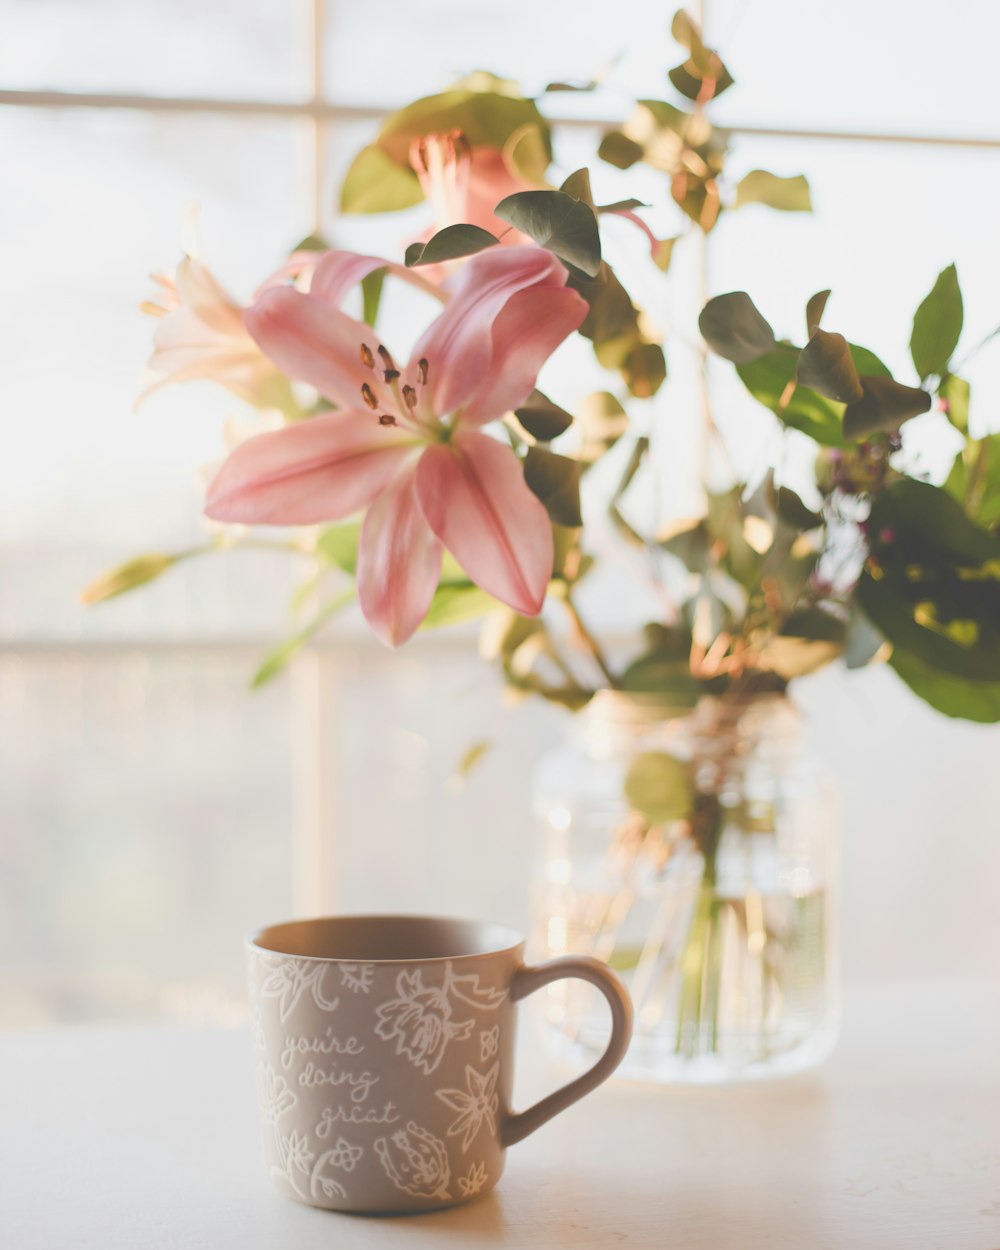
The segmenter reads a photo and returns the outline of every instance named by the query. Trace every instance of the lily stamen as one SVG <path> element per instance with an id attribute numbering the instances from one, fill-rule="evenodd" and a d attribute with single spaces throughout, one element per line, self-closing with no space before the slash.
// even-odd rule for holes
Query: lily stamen
<path id="1" fill-rule="evenodd" d="M 374 369 L 375 365 L 374 356 L 370 348 L 365 342 L 360 345 L 360 358 L 363 365 L 370 369 Z"/>
<path id="2" fill-rule="evenodd" d="M 429 364 L 426 357 L 422 357 L 418 363 L 418 379 L 421 385 L 427 385 Z"/>
<path id="3" fill-rule="evenodd" d="M 418 401 L 418 397 L 414 388 L 409 385 L 404 385 L 402 389 L 403 398 L 407 408 L 411 411 L 415 411 Z"/>
<path id="4" fill-rule="evenodd" d="M 387 348 L 383 345 L 379 345 L 377 351 L 387 371 L 395 371 L 398 377 L 398 371 L 396 369 L 394 360 Z"/>
<path id="5" fill-rule="evenodd" d="M 397 421 L 395 417 L 388 413 L 381 413 L 378 419 L 379 425 L 384 427 L 395 426 L 397 425 Z"/>
<path id="6" fill-rule="evenodd" d="M 379 402 L 375 393 L 371 386 L 367 382 L 361 386 L 361 393 L 363 400 L 370 410 L 376 410 L 379 406 Z"/>

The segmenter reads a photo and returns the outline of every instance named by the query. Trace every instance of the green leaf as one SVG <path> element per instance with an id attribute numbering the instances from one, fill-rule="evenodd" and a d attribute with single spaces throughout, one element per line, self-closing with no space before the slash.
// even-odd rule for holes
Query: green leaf
<path id="1" fill-rule="evenodd" d="M 456 769 L 456 778 L 460 781 L 464 782 L 490 751 L 493 745 L 492 740 L 487 739 L 474 742 L 461 756 Z"/>
<path id="2" fill-rule="evenodd" d="M 407 247 L 405 253 L 405 266 L 410 267 L 440 263 L 472 255 L 500 242 L 492 233 L 472 224 L 461 223 L 446 227 L 431 237 L 426 243 L 414 242 Z"/>
<path id="3" fill-rule="evenodd" d="M 133 558 L 120 565 L 90 582 L 82 591 L 80 597 L 82 603 L 91 606 L 118 596 L 156 579 L 177 563 L 197 552 L 189 551 L 177 553 L 150 553 Z"/>
<path id="4" fill-rule="evenodd" d="M 497 205 L 496 216 L 518 229 L 563 260 L 591 276 L 596 276 L 601 266 L 601 245 L 595 214 L 588 205 L 561 191 L 527 191 L 508 196 Z"/>
<path id="5" fill-rule="evenodd" d="M 671 27 L 671 32 L 676 41 L 688 49 L 690 54 L 687 61 L 669 72 L 668 76 L 677 90 L 688 99 L 704 102 L 719 95 L 732 84 L 733 80 L 718 54 L 704 45 L 699 27 L 685 11 L 681 10 L 674 15 Z"/>
<path id="6" fill-rule="evenodd" d="M 497 609 L 498 601 L 473 583 L 466 581 L 462 583 L 443 583 L 438 586 L 420 630 L 428 630 L 452 625 L 478 618 Z"/>
<path id="7" fill-rule="evenodd" d="M 822 445 L 842 448 L 846 446 L 841 427 L 842 406 L 828 400 L 811 390 L 794 384 L 799 351 L 789 344 L 779 344 L 774 350 L 759 358 L 737 366 L 737 373 L 751 394 L 761 403 L 775 413 L 785 425 L 803 432 Z"/>
<path id="8" fill-rule="evenodd" d="M 589 170 L 584 167 L 575 171 L 564 181 L 559 189 L 573 198 L 588 205 L 591 209 L 596 211 L 591 188 Z"/>
<path id="9" fill-rule="evenodd" d="M 289 249 L 289 255 L 302 251 L 310 251 L 323 252 L 331 249 L 332 244 L 321 235 L 312 232 L 296 244 L 293 248 Z"/>
<path id="10" fill-rule="evenodd" d="M 890 650 L 883 635 L 860 609 L 857 604 L 852 604 L 848 618 L 844 654 L 845 665 L 850 670 L 855 670 L 867 665 L 883 650 Z"/>
<path id="11" fill-rule="evenodd" d="M 827 289 L 816 293 L 809 300 L 806 307 L 806 315 L 807 333 L 810 338 L 819 328 L 831 291 Z"/>
<path id="12" fill-rule="evenodd" d="M 386 273 L 386 268 L 381 268 L 373 271 L 365 276 L 360 283 L 362 292 L 363 304 L 363 319 L 366 324 L 374 328 L 377 320 Z"/>
<path id="13" fill-rule="evenodd" d="M 591 464 L 616 444 L 629 428 L 629 418 L 619 401 L 608 391 L 599 391 L 591 394 L 583 400 L 578 412 L 578 422 L 582 432 L 583 439 L 578 458 L 585 464 Z"/>
<path id="14" fill-rule="evenodd" d="M 970 386 L 968 382 L 954 374 L 948 374 L 943 379 L 938 389 L 938 395 L 944 403 L 944 411 L 950 423 L 964 435 L 968 435 L 968 424 L 970 400 Z"/>
<path id="15" fill-rule="evenodd" d="M 779 486 L 774 493 L 774 507 L 780 518 L 795 529 L 804 532 L 820 527 L 824 524 L 823 516 L 814 512 L 805 505 L 799 495 L 788 487 Z"/>
<path id="16" fill-rule="evenodd" d="M 947 716 L 982 723 L 995 723 L 1000 720 L 1000 682 L 987 682 L 980 680 L 966 680 L 938 670 L 904 649 L 894 648 L 889 664 L 917 696 L 936 710 Z"/>
<path id="17" fill-rule="evenodd" d="M 637 208 L 646 208 L 651 207 L 649 203 L 634 198 L 630 198 L 596 206 L 596 211 L 601 214 L 629 212 Z"/>
<path id="18" fill-rule="evenodd" d="M 776 342 L 771 327 L 759 312 L 746 292 L 738 291 L 717 296 L 707 302 L 699 317 L 699 329 L 711 349 L 717 354 L 739 365 L 755 360 L 773 350 Z"/>
<path id="19" fill-rule="evenodd" d="M 338 568 L 352 576 L 356 574 L 357 556 L 361 522 L 354 520 L 329 526 L 321 530 L 316 540 L 316 556 L 327 564 Z"/>
<path id="20" fill-rule="evenodd" d="M 637 398 L 649 398 L 657 392 L 666 379 L 666 360 L 660 344 L 643 342 L 635 345 L 618 365 L 630 393 Z"/>
<path id="21" fill-rule="evenodd" d="M 533 123 L 526 123 L 513 133 L 507 140 L 503 149 L 504 162 L 510 170 L 520 176 L 526 183 L 544 184 L 547 169 L 551 161 L 551 151 L 546 137 L 543 133 L 541 127 Z"/>
<path id="22" fill-rule="evenodd" d="M 579 461 L 552 452 L 538 446 L 529 447 L 524 463 L 524 476 L 529 489 L 545 505 L 550 517 L 556 524 L 569 527 L 581 526 L 583 522 L 580 510 L 580 489 L 581 465 Z"/>
<path id="23" fill-rule="evenodd" d="M 607 133 L 602 137 L 598 150 L 598 155 L 601 159 L 615 167 L 624 170 L 629 168 L 643 158 L 644 152 L 642 145 L 629 138 L 620 131 L 612 131 Z"/>
<path id="24" fill-rule="evenodd" d="M 267 655 L 252 679 L 251 685 L 252 689 L 258 689 L 278 675 L 295 656 L 319 631 L 325 623 L 355 599 L 356 589 L 352 587 L 322 607 L 314 618 L 306 626 Z"/>
<path id="25" fill-rule="evenodd" d="M 892 644 L 938 670 L 966 679 L 1000 682 L 1000 541 L 973 523 L 945 490 L 905 477 L 883 491 L 873 503 L 867 531 L 873 557 L 857 585 L 856 599 L 866 614 Z"/>
<path id="26" fill-rule="evenodd" d="M 763 170 L 754 170 L 744 176 L 737 185 L 734 208 L 738 209 L 749 204 L 761 204 L 776 210 L 794 212 L 811 212 L 812 208 L 809 186 L 805 177 L 801 175 L 782 177 Z"/>
<path id="27" fill-rule="evenodd" d="M 531 394 L 522 406 L 515 410 L 515 414 L 522 427 L 533 437 L 542 442 L 550 442 L 566 431 L 571 426 L 573 418 L 569 413 L 536 389 Z"/>
<path id="28" fill-rule="evenodd" d="M 689 818 L 694 809 L 694 788 L 688 764 L 665 752 L 649 751 L 637 754 L 629 764 L 624 783 L 625 799 L 633 809 L 643 814 L 651 824 L 657 824 Z"/>
<path id="29" fill-rule="evenodd" d="M 956 267 L 953 263 L 940 273 L 931 291 L 918 308 L 914 317 L 910 346 L 911 356 L 920 378 L 945 374 L 950 359 L 959 341 L 964 318 L 963 303 Z"/>
<path id="30" fill-rule="evenodd" d="M 861 400 L 863 396 L 861 384 L 849 346 L 844 336 L 817 329 L 800 355 L 796 374 L 797 382 L 814 390 L 826 397 L 847 404 Z"/>
<path id="31" fill-rule="evenodd" d="M 546 152 L 551 158 L 551 148 L 548 125 L 533 101 L 510 92 L 510 86 L 501 80 L 480 78 L 468 85 L 488 88 L 480 90 L 462 87 L 418 100 L 388 118 L 379 133 L 377 144 L 398 166 L 409 168 L 411 141 L 430 135 L 460 131 L 472 148 L 485 147 L 503 151 L 509 140 L 527 124 L 536 127 L 543 140 Z M 502 83 L 504 90 L 488 89 Z"/>
<path id="32" fill-rule="evenodd" d="M 347 213 L 373 213 L 395 211 L 411 207 L 422 202 L 424 197 L 419 181 L 408 165 L 403 166 L 395 161 L 376 145 L 369 145 L 360 151 L 347 173 L 341 186 L 340 211 Z"/>
<path id="33" fill-rule="evenodd" d="M 812 641 L 818 641 L 842 644 L 846 633 L 845 621 L 816 606 L 796 610 L 789 614 L 782 623 L 780 632 L 781 636 L 802 638 Z"/>
<path id="34" fill-rule="evenodd" d="M 851 440 L 860 439 L 877 432 L 894 432 L 904 422 L 928 410 L 931 404 L 931 396 L 925 391 L 898 383 L 891 378 L 861 376 L 862 395 L 859 400 L 848 405 L 844 413 L 843 422 L 844 438 Z"/>
<path id="35" fill-rule="evenodd" d="M 674 247 L 678 240 L 677 236 L 676 237 L 659 240 L 654 258 L 654 262 L 661 272 L 668 272 L 672 258 L 672 254 Z"/>

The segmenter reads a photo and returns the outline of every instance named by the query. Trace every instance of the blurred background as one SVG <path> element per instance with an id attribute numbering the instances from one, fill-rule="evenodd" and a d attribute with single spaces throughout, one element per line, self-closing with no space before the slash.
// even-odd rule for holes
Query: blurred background
<path id="1" fill-rule="evenodd" d="M 98 573 L 140 551 L 181 549 L 200 540 L 201 469 L 222 456 L 222 428 L 239 403 L 211 385 L 169 388 L 134 414 L 152 327 L 138 312 L 150 272 L 173 268 L 188 208 L 197 203 L 204 257 L 227 286 L 244 300 L 298 240 L 318 228 L 335 244 L 392 256 L 429 219 L 421 208 L 391 219 L 337 218 L 336 186 L 385 113 L 478 67 L 517 79 L 530 95 L 553 79 L 587 80 L 620 52 L 601 92 L 547 97 L 559 169 L 569 174 L 635 97 L 667 95 L 670 10 L 644 0 L 582 6 L 578 0 L 509 0 L 500 8 L 443 0 L 0 0 L 0 254 L 0 396 L 5 449 L 0 459 L 0 1026 L 111 1017 L 237 1020 L 243 1008 L 241 934 L 261 923 L 326 908 L 471 912 L 526 926 L 538 843 L 529 780 L 538 758 L 564 735 L 566 717 L 550 706 L 507 704 L 468 627 L 419 637 L 400 654 L 388 653 L 348 615 L 261 692 L 247 688 L 261 655 L 290 630 L 288 595 L 310 570 L 279 552 L 240 552 L 183 565 L 140 593 L 87 610 L 78 593 Z M 1000 250 L 996 249 L 1000 90 L 991 60 L 1000 35 L 1000 13 L 980 0 L 953 0 L 946 10 L 923 0 L 841 0 L 836 9 L 802 0 L 705 0 L 705 31 L 738 80 L 712 113 L 733 131 L 733 169 L 808 175 L 816 213 L 784 215 L 751 208 L 725 218 L 709 240 L 709 293 L 747 288 L 781 334 L 801 336 L 804 301 L 818 288 L 834 287 L 828 320 L 873 349 L 906 381 L 910 316 L 942 267 L 956 260 L 966 300 L 966 340 L 974 344 L 1000 322 Z M 847 978 L 982 975 L 992 971 L 1000 937 L 1000 826 L 993 789 L 1000 730 L 947 721 L 918 702 L 887 669 L 848 674 L 838 667 L 796 685 L 815 745 L 836 772 L 842 792 L 842 945 Z M 644 271 L 634 289 L 668 331 L 672 378 L 652 402 L 667 493 L 682 513 L 697 501 L 697 408 L 688 383 L 700 294 L 697 267 L 681 248 L 668 284 Z M 721 375 L 715 409 L 744 473 L 762 473 L 773 453 L 768 417 Z M 973 431 L 1000 428 L 1000 348 L 970 364 Z M 602 383 L 593 366 L 560 356 L 547 389 L 564 404 Z M 456 779 L 462 753 L 484 739 L 495 745 L 463 784 Z M 628 612 L 591 602 L 587 613 L 613 634 Z M 638 242 L 627 229 L 610 241 L 624 266 Z"/>

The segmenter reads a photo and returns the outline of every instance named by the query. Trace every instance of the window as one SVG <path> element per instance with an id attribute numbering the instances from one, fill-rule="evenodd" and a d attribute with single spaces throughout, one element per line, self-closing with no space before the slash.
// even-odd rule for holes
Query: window
<path id="1" fill-rule="evenodd" d="M 251 697 L 246 688 L 256 657 L 287 628 L 286 593 L 307 572 L 281 553 L 258 551 L 183 566 L 141 594 L 85 611 L 75 597 L 92 575 L 139 550 L 182 548 L 200 535 L 198 468 L 220 457 L 219 429 L 238 405 L 210 388 L 173 388 L 132 414 L 150 329 L 136 313 L 149 270 L 173 265 L 187 208 L 197 201 L 205 252 L 228 285 L 245 296 L 291 244 L 319 225 L 342 245 L 398 251 L 405 229 L 393 222 L 333 219 L 333 187 L 386 110 L 484 63 L 538 90 L 550 76 L 586 80 L 620 46 L 626 48 L 599 96 L 551 95 L 566 172 L 599 119 L 621 115 L 625 93 L 661 95 L 668 47 L 663 8 L 642 0 L 589 9 L 569 0 L 508 0 L 500 20 L 458 0 L 377 0 L 365 6 L 282 0 L 0 0 L 0 139 L 9 176 L 1 210 L 6 298 L 0 303 L 0 401 L 8 444 L 0 470 L 0 945 L 13 954 L 0 970 L 0 1022 L 8 1024 L 114 1014 L 229 1018 L 242 1000 L 239 935 L 293 911 L 328 907 L 474 911 L 524 925 L 534 836 L 526 780 L 536 756 L 564 730 L 549 708 L 505 708 L 493 673 L 477 661 L 473 634 L 438 634 L 392 656 L 355 629 L 331 631 L 284 680 Z M 777 221 L 749 211 L 722 225 L 709 250 L 710 287 L 768 292 L 770 319 L 791 333 L 812 290 L 834 284 L 843 321 L 897 363 L 907 344 L 884 340 L 952 258 L 964 274 L 968 323 L 986 334 L 996 322 L 997 81 L 985 59 L 1000 29 L 991 5 L 955 0 L 944 33 L 937 5 L 843 1 L 833 17 L 791 0 L 707 0 L 707 26 L 741 80 L 718 110 L 733 125 L 740 167 L 807 173 L 814 187 L 815 218 Z M 847 936 L 847 967 L 879 948 L 887 970 L 949 970 L 949 954 L 990 908 L 981 804 L 995 734 L 935 718 L 879 672 L 846 680 L 830 672 L 800 688 L 820 742 L 844 779 L 847 889 L 863 930 Z M 916 948 L 903 945 L 891 909 L 917 905 L 925 878 L 940 872 L 940 829 L 970 826 L 947 948 L 928 925 Z M 674 486 L 690 479 L 692 436 L 681 349 L 657 412 L 678 449 Z M 699 275 L 683 265 L 658 308 L 681 342 L 693 334 Z M 719 411 L 748 465 L 764 456 L 746 399 L 720 383 Z M 880 799 L 880 766 L 913 769 L 912 800 L 904 812 Z M 498 744 L 464 791 L 448 785 L 464 748 L 489 737 Z M 1000 371 L 993 353 L 971 375 L 980 413 L 997 411 Z"/>

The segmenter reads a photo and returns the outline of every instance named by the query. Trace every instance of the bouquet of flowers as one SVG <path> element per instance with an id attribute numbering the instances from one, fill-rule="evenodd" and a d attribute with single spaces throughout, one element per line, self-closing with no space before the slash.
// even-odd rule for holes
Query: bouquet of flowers
<path id="1" fill-rule="evenodd" d="M 395 647 L 418 631 L 484 616 L 483 654 L 497 663 L 510 689 L 579 710 L 604 689 L 683 711 L 708 696 L 733 701 L 783 692 L 790 681 L 842 656 L 851 669 L 883 657 L 918 696 L 948 716 L 1000 721 L 1000 436 L 970 422 L 970 387 L 962 376 L 963 301 L 954 265 L 940 273 L 911 321 L 912 377 L 897 380 L 877 355 L 825 324 L 828 290 L 806 298 L 803 333 L 780 338 L 745 291 L 714 295 L 699 313 L 698 412 L 715 454 L 725 445 L 710 405 L 714 372 L 730 366 L 787 439 L 811 448 L 812 473 L 706 484 L 702 516 L 639 519 L 634 501 L 657 474 L 657 395 L 667 378 L 667 354 L 688 347 L 666 335 L 626 286 L 613 243 L 635 230 L 653 283 L 669 284 L 679 254 L 701 249 L 720 217 L 757 204 L 783 213 L 811 210 L 807 180 L 756 169 L 730 174 L 729 136 L 710 122 L 711 105 L 734 80 L 683 10 L 671 25 L 683 59 L 668 75 L 676 100 L 638 100 L 621 126 L 606 131 L 584 167 L 559 170 L 543 100 L 527 98 L 512 82 L 479 72 L 390 116 L 349 168 L 339 195 L 344 214 L 393 214 L 427 201 L 434 223 L 391 257 L 368 256 L 307 238 L 241 307 L 198 258 L 186 255 L 148 311 L 158 316 L 152 365 L 156 387 L 203 378 L 222 386 L 259 412 L 259 431 L 232 448 L 208 487 L 204 512 L 219 525 L 201 549 L 141 556 L 95 582 L 84 594 L 93 603 L 143 584 L 195 553 L 233 549 L 248 540 L 248 527 L 293 527 L 292 549 L 316 561 L 306 586 L 319 610 L 262 665 L 257 681 L 270 676 L 355 596 L 374 634 Z M 678 827 L 698 844 L 709 882 L 725 828 L 724 803 L 692 784 L 693 762 L 678 771 L 662 760 L 626 780 L 628 807 L 649 830 Z M 646 580 L 656 612 L 610 644 L 584 618 L 577 590 L 585 580 L 597 585 L 609 565 L 626 567 Z M 536 388 L 541 368 L 574 337 L 605 372 L 605 387 L 570 403 Z M 434 311 L 405 357 L 379 328 L 412 287 Z M 946 419 L 952 433 L 946 464 L 930 464 L 909 430 Z M 693 939 L 710 962 L 710 907 Z M 649 204 L 627 193 L 638 176 L 660 199 Z M 615 184 L 626 193 L 603 203 L 591 188 Z M 554 83 L 544 93 L 591 90 L 596 84 Z M 651 228 L 666 215 L 673 234 Z"/>

